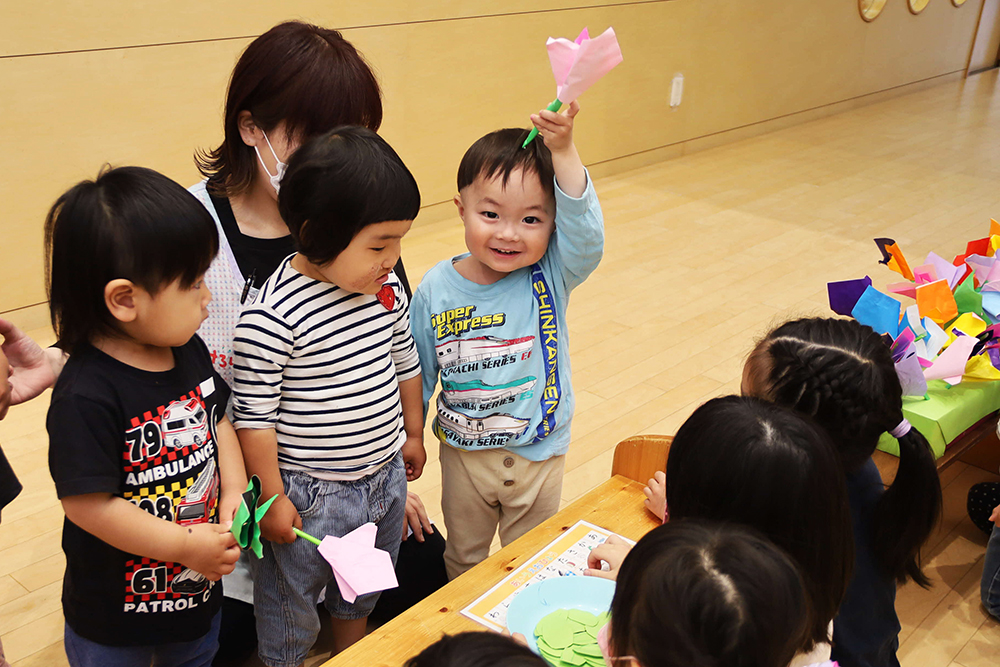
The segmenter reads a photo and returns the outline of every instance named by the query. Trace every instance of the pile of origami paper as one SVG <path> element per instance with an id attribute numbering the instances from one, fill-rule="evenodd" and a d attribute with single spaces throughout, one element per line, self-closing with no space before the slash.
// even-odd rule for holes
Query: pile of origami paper
<path id="1" fill-rule="evenodd" d="M 922 264 L 912 269 L 895 241 L 887 238 L 874 239 L 883 256 L 880 262 L 906 279 L 888 284 L 884 293 L 874 288 L 870 277 L 827 283 L 831 309 L 838 314 L 850 316 L 891 340 L 892 354 L 905 396 L 924 396 L 927 392 L 927 381 L 940 379 L 952 386 L 966 380 L 1000 380 L 1000 255 L 1000 224 L 991 219 L 989 236 L 968 242 L 966 251 L 950 262 L 931 251 Z M 901 299 L 915 302 L 906 307 Z"/>

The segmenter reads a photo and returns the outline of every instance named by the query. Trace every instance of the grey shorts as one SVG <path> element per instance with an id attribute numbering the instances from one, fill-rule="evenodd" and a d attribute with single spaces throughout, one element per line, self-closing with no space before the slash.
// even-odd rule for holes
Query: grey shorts
<path id="1" fill-rule="evenodd" d="M 315 642 L 320 626 L 316 605 L 323 587 L 327 587 L 325 605 L 333 618 L 347 620 L 365 618 L 372 612 L 380 593 L 359 596 L 354 603 L 347 603 L 341 596 L 330 566 L 312 543 L 300 538 L 289 544 L 276 544 L 265 541 L 263 559 L 250 558 L 254 584 L 254 602 L 260 659 L 270 667 L 294 667 L 302 663 Z M 327 535 L 341 537 L 369 521 L 378 525 L 376 547 L 388 551 L 396 563 L 405 515 L 406 477 L 401 453 L 397 453 L 393 459 L 373 474 L 356 481 L 326 481 L 295 471 L 281 471 L 285 492 L 298 511 L 303 523 L 303 531 L 320 539 Z"/>

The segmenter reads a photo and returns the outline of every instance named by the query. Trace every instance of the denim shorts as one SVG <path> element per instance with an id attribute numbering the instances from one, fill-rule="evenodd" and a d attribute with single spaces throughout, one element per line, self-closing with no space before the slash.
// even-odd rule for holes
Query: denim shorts
<path id="1" fill-rule="evenodd" d="M 367 618 L 379 598 L 379 592 L 360 596 L 351 604 L 343 600 L 329 565 L 319 553 L 315 545 L 303 539 L 297 539 L 289 545 L 263 541 L 263 559 L 251 559 L 254 588 L 254 603 L 261 660 L 271 667 L 294 667 L 302 663 L 315 642 L 320 629 L 316 606 L 322 589 L 327 586 L 325 604 L 333 619 L 349 620 Z M 303 524 L 302 531 L 321 539 L 327 535 L 340 537 L 369 522 L 377 524 L 376 547 L 390 553 L 395 565 L 405 516 L 406 478 L 401 452 L 372 475 L 354 481 L 325 481 L 297 471 L 281 471 L 285 492 L 298 511 Z"/>

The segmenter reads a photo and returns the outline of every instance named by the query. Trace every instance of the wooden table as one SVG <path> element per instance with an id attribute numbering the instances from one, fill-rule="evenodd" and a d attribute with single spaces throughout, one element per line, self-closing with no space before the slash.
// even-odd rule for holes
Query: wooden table
<path id="1" fill-rule="evenodd" d="M 643 485 L 621 476 L 615 476 L 571 504 L 551 518 L 337 656 L 325 663 L 323 667 L 353 666 L 378 667 L 397 667 L 442 636 L 470 630 L 486 630 L 482 626 L 463 616 L 459 612 L 579 520 L 585 520 L 636 541 L 659 524 L 643 507 Z"/>

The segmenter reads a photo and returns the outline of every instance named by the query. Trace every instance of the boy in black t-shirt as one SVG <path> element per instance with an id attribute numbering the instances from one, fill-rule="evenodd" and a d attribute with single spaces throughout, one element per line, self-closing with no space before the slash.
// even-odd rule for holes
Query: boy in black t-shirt
<path id="1" fill-rule="evenodd" d="M 229 389 L 214 371 L 206 346 L 195 334 L 211 296 L 201 280 L 219 245 L 215 226 L 205 209 L 183 188 L 153 170 L 120 167 L 77 185 L 56 202 L 46 221 L 50 307 L 60 346 L 72 354 L 55 386 L 47 420 L 50 439 L 49 465 L 66 514 L 62 542 L 67 560 L 63 591 L 66 653 L 72 666 L 209 665 L 217 648 L 222 575 L 232 571 L 240 551 L 228 529 L 246 483 L 240 448 L 225 412 Z"/>

